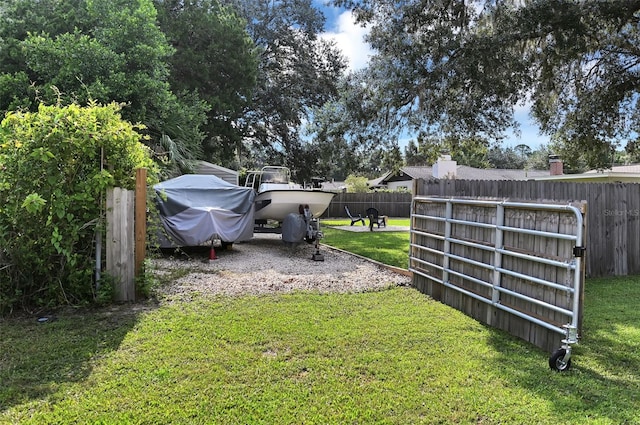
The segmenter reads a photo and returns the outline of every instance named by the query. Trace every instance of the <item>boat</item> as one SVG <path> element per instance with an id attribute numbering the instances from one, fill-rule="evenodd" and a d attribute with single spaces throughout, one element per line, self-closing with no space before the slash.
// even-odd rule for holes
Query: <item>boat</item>
<path id="1" fill-rule="evenodd" d="M 228 182 L 213 175 L 202 175 L 188 174 L 161 182 L 153 186 L 159 221 L 158 238 L 160 248 L 195 247 L 214 240 L 220 240 L 224 248 L 235 242 L 249 241 L 253 236 L 254 222 L 253 216 L 255 193 L 251 188 L 243 187 Z"/>
<path id="2" fill-rule="evenodd" d="M 310 187 L 306 187 L 291 181 L 291 174 L 289 168 L 282 166 L 266 166 L 258 171 L 252 171 L 248 172 L 245 186 L 252 187 L 257 190 L 254 203 L 255 207 L 254 218 L 258 223 L 270 220 L 281 222 L 291 213 L 310 214 L 312 218 L 318 218 L 325 212 L 336 193 Z"/>

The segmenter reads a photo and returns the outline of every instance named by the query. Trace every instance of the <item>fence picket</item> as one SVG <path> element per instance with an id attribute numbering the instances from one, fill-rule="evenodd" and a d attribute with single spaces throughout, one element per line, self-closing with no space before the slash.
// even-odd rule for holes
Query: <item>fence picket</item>
<path id="1" fill-rule="evenodd" d="M 134 253 L 135 239 L 133 221 L 135 192 L 120 188 L 112 188 L 107 190 L 107 206 L 106 217 L 107 221 L 106 264 L 109 275 L 114 278 L 114 301 L 135 301 L 135 258 Z"/>

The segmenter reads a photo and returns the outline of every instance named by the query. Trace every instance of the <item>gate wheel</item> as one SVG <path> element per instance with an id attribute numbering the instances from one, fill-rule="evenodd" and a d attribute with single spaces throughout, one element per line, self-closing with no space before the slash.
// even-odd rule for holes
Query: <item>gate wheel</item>
<path id="1" fill-rule="evenodd" d="M 559 372 L 568 370 L 571 366 L 571 360 L 570 356 L 565 362 L 564 358 L 566 354 L 566 349 L 560 348 L 553 353 L 549 359 L 549 365 L 552 370 L 561 371 Z"/>

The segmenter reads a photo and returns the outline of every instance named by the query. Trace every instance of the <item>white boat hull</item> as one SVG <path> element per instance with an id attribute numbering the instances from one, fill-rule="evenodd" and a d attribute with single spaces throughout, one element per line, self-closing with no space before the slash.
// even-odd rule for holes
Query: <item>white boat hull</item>
<path id="1" fill-rule="evenodd" d="M 308 205 L 311 213 L 314 218 L 318 218 L 325 212 L 336 193 L 316 190 L 286 190 L 270 190 L 259 193 L 255 199 L 255 207 L 254 220 L 274 220 L 282 222 L 289 213 L 299 213 L 299 209 L 300 205 Z"/>

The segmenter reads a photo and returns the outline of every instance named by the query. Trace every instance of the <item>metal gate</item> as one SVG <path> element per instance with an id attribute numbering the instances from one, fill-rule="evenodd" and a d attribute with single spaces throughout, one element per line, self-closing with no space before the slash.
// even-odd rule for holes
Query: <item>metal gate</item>
<path id="1" fill-rule="evenodd" d="M 410 269 L 414 276 L 414 286 L 435 298 L 487 324 L 503 329 L 544 349 L 557 348 L 560 334 L 562 346 L 554 351 L 549 360 L 550 367 L 559 370 L 569 369 L 571 362 L 571 344 L 576 343 L 581 325 L 584 272 L 583 262 L 584 248 L 584 206 L 469 199 L 449 199 L 430 197 L 413 197 L 411 218 Z"/>

